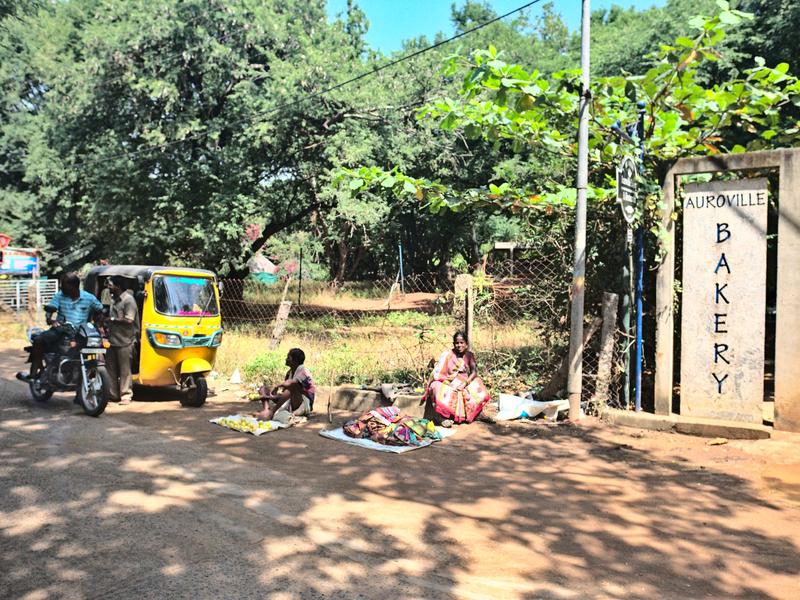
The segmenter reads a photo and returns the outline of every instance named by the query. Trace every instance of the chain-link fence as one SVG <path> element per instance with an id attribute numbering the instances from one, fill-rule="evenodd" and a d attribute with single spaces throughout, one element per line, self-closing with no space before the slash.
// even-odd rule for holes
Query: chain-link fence
<path id="1" fill-rule="evenodd" d="M 282 376 L 285 352 L 294 346 L 303 349 L 316 379 L 322 385 L 355 384 L 374 386 L 383 382 L 403 382 L 421 386 L 429 379 L 434 360 L 452 345 L 452 333 L 466 328 L 469 305 L 463 277 L 443 277 L 439 274 L 420 274 L 409 276 L 336 284 L 291 278 L 268 282 L 253 280 L 224 280 L 222 312 L 227 338 L 221 350 L 218 365 L 223 373 L 239 368 L 248 380 Z M 479 372 L 493 393 L 543 389 L 556 376 L 569 348 L 569 257 L 558 253 L 543 255 L 534 249 L 516 248 L 514 253 L 495 252 L 479 274 L 467 279 L 472 290 L 472 311 L 471 344 L 479 363 Z M 584 366 L 584 401 L 590 406 L 595 398 L 602 328 L 596 327 L 586 346 Z M 621 390 L 620 340 L 614 347 L 608 382 L 608 401 L 617 405 Z M 586 305 L 590 319 L 599 317 L 600 306 Z"/>
<path id="2" fill-rule="evenodd" d="M 569 345 L 569 325 L 571 270 L 571 255 L 567 249 L 555 246 L 548 241 L 527 247 L 514 246 L 493 254 L 494 260 L 488 262 L 484 274 L 476 277 L 476 322 L 474 336 L 478 352 L 483 354 L 490 369 L 487 376 L 499 391 L 534 389 L 546 394 L 563 392 L 563 388 L 554 384 L 564 372 Z M 623 393 L 623 340 L 616 328 L 616 314 L 608 315 L 609 324 L 604 338 L 600 301 L 603 290 L 593 290 L 587 297 L 582 396 L 585 408 L 596 413 L 598 403 L 620 404 Z M 605 362 L 605 370 L 599 387 L 597 381 L 600 362 Z M 606 336 L 611 339 L 604 358 L 600 348 Z"/>
<path id="3" fill-rule="evenodd" d="M 454 316 L 452 283 L 430 274 L 424 274 L 369 281 L 349 282 L 340 285 L 292 278 L 271 283 L 255 280 L 224 280 L 222 315 L 227 337 L 220 352 L 218 366 L 223 372 L 240 368 L 247 379 L 256 379 L 282 375 L 284 357 L 288 348 L 299 347 L 306 353 L 308 364 L 319 384 L 334 385 L 346 383 L 373 385 L 388 381 L 422 384 L 429 374 L 429 362 L 444 348 L 450 347 L 450 338 L 455 330 L 464 325 Z"/>
<path id="4" fill-rule="evenodd" d="M 421 387 L 429 380 L 434 361 L 451 346 L 454 331 L 467 329 L 467 312 L 471 310 L 470 342 L 478 360 L 480 374 L 493 393 L 543 390 L 558 373 L 569 347 L 569 291 L 571 267 L 569 253 L 517 246 L 492 252 L 480 272 L 470 277 L 425 273 L 338 284 L 297 278 L 294 274 L 275 278 L 223 279 L 222 316 L 227 335 L 218 355 L 217 370 L 227 377 L 238 368 L 246 380 L 254 382 L 283 376 L 286 351 L 295 346 L 303 349 L 317 382 L 323 385 L 351 384 L 373 386 L 386 382 L 402 382 Z M 595 399 L 602 335 L 599 327 L 595 327 L 584 351 L 584 400 L 589 407 Z M 600 396 L 614 406 L 622 402 L 622 350 L 626 340 L 617 334 L 608 380 L 608 393 Z M 2 299 L 6 315 L 19 320 L 28 315 L 28 325 L 41 316 L 41 311 L 23 312 L 24 300 L 37 297 L 30 286 L 6 292 Z M 601 313 L 595 293 L 587 302 L 587 329 Z M 52 290 L 44 286 L 40 298 L 50 297 Z"/>

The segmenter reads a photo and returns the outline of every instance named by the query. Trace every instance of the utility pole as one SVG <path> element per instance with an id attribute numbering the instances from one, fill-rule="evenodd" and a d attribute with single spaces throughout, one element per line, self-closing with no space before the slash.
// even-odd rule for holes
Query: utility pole
<path id="1" fill-rule="evenodd" d="M 575 226 L 574 265 L 572 289 L 571 321 L 568 376 L 567 387 L 569 403 L 569 417 L 573 422 L 579 420 L 581 412 L 583 344 L 584 296 L 585 282 L 586 242 L 586 213 L 588 177 L 588 134 L 590 93 L 589 89 L 590 77 L 590 0 L 582 0 L 581 59 L 582 76 L 581 81 L 581 93 L 579 113 L 578 150 L 577 195 Z"/>

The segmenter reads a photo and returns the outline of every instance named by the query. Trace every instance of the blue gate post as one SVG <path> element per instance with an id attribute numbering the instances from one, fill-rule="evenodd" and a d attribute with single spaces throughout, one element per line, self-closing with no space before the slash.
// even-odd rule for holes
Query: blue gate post
<path id="1" fill-rule="evenodd" d="M 643 219 L 642 215 L 636 231 L 637 263 L 635 295 L 636 313 L 636 337 L 635 360 L 635 411 L 641 411 L 641 387 L 643 355 L 643 286 L 645 241 Z M 644 161 L 645 157 L 644 128 L 644 122 L 646 103 L 640 100 L 637 104 L 638 110 L 638 121 L 637 132 L 640 149 L 639 172 L 642 177 L 645 173 Z"/>

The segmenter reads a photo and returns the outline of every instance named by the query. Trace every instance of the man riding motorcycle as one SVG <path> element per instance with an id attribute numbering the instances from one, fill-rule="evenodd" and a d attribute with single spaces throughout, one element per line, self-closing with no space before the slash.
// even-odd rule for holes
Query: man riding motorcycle
<path id="1" fill-rule="evenodd" d="M 103 306 L 95 296 L 85 291 L 80 289 L 80 279 L 76 273 L 69 273 L 63 277 L 61 284 L 61 291 L 57 292 L 50 303 L 45 308 L 47 323 L 51 328 L 33 337 L 30 358 L 31 365 L 29 373 L 19 372 L 17 378 L 26 382 L 30 382 L 42 368 L 42 364 L 45 353 L 53 351 L 57 349 L 62 336 L 61 325 L 68 322 L 73 324 L 76 328 L 86 323 L 95 315 L 102 314 Z M 56 312 L 56 319 L 52 317 Z"/>

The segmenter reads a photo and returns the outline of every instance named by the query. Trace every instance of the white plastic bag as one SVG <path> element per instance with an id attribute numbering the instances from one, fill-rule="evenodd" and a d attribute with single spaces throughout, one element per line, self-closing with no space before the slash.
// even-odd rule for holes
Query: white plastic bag
<path id="1" fill-rule="evenodd" d="M 539 401 L 535 400 L 530 397 L 523 397 L 500 393 L 498 403 L 498 413 L 495 418 L 498 420 L 510 420 L 522 418 L 532 418 L 543 412 L 546 418 L 554 420 L 557 418 L 558 412 L 569 409 L 569 400 Z"/>

